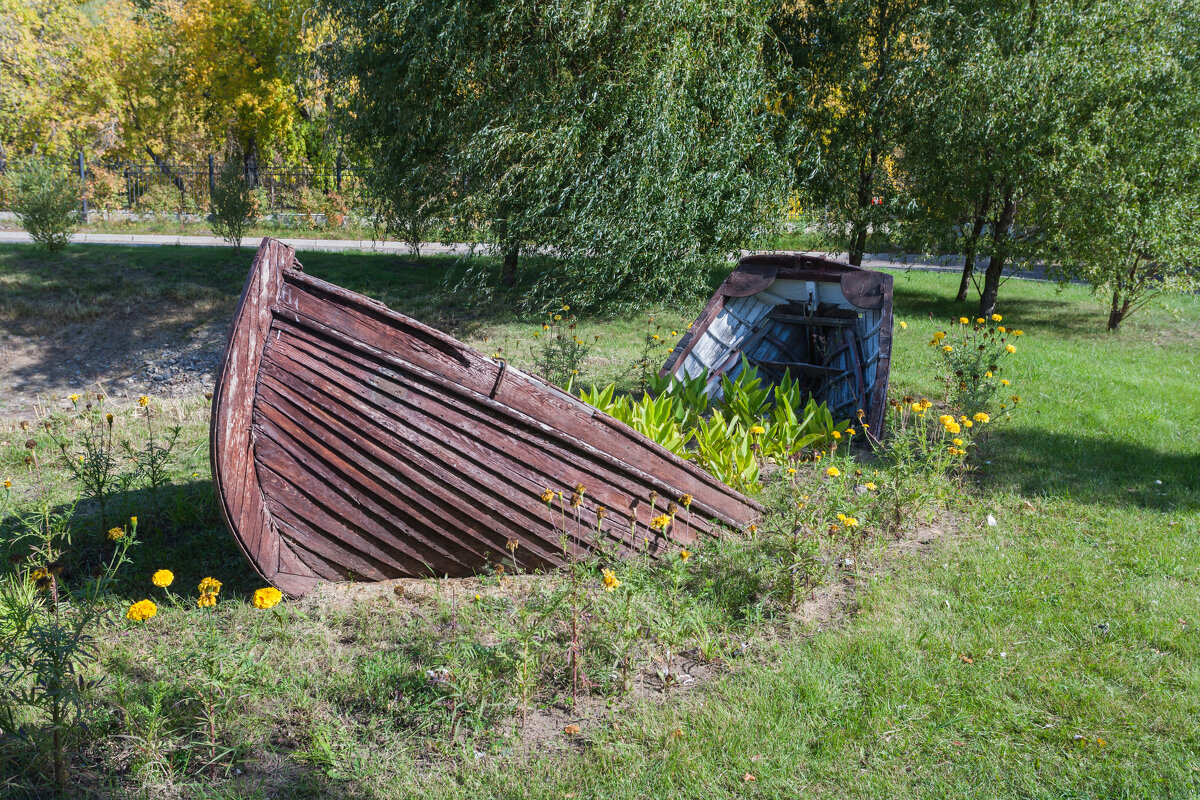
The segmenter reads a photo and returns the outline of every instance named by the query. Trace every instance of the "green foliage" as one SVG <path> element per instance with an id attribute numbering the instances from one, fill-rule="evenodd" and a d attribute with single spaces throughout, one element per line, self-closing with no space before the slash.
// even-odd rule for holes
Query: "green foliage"
<path id="1" fill-rule="evenodd" d="M 1200 32 L 1200 18 L 1168 0 L 1143 0 L 1114 6 L 1102 3 L 1090 12 L 1085 21 L 1091 33 L 1071 75 L 1077 99 L 1072 123 L 1055 142 L 1060 155 L 1054 162 L 1051 251 L 1067 277 L 1082 278 L 1109 302 L 1108 330 L 1117 331 L 1125 318 L 1163 292 L 1193 292 L 1200 288 L 1200 234 L 1195 223 L 1200 217 L 1200 67 L 1193 54 Z"/>
<path id="2" fill-rule="evenodd" d="M 210 211 L 210 225 L 214 233 L 233 245 L 235 251 L 240 251 L 241 242 L 247 231 L 256 221 L 258 204 L 252 188 L 236 160 L 230 159 L 224 163 L 213 188 L 212 205 Z"/>
<path id="3" fill-rule="evenodd" d="M 763 487 L 760 478 L 764 461 L 769 461 L 782 468 L 790 468 L 805 458 L 806 447 L 817 451 L 833 448 L 849 429 L 849 421 L 835 422 L 826 405 L 804 396 L 799 384 L 788 375 L 775 387 L 765 386 L 755 369 L 744 360 L 735 378 L 721 377 L 722 399 L 713 409 L 705 389 L 709 376 L 703 374 L 680 380 L 670 376 L 652 379 L 651 390 L 636 400 L 616 394 L 615 384 L 580 392 L 584 401 L 624 422 L 677 455 L 695 461 L 720 480 L 741 491 L 758 492 Z"/>
<path id="4" fill-rule="evenodd" d="M 61 164 L 43 158 L 30 158 L 23 161 L 20 166 L 9 171 L 5 179 L 13 210 L 21 226 L 37 243 L 50 252 L 60 251 L 67 245 L 78 221 L 79 209 L 79 193 L 66 168 Z"/>
<path id="5" fill-rule="evenodd" d="M 765 4 L 709 0 L 699 3 L 658 0 L 581 5 L 563 1 L 533 5 L 512 0 L 486 6 L 459 0 L 356 1 L 323 4 L 340 35 L 324 60 L 337 92 L 348 100 L 343 126 L 359 157 L 377 167 L 367 186 L 396 220 L 416 230 L 433 217 L 466 234 L 479 230 L 514 269 L 519 252 L 552 252 L 562 264 L 538 279 L 530 291 L 540 303 L 558 295 L 567 282 L 580 306 L 613 296 L 652 301 L 707 293 L 707 269 L 764 231 L 783 199 L 774 140 L 781 121 L 763 112 L 762 97 L 770 82 L 765 53 Z"/>

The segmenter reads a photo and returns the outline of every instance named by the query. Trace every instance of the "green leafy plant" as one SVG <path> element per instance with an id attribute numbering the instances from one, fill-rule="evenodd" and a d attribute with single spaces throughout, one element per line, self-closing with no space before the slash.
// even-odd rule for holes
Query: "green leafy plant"
<path id="1" fill-rule="evenodd" d="M 236 251 L 240 251 L 241 242 L 248 230 L 257 220 L 259 204 L 252 188 L 242 172 L 237 159 L 229 159 L 222 167 L 213 187 L 212 200 L 209 223 L 214 233 L 233 246 Z"/>
<path id="2" fill-rule="evenodd" d="M 568 388 L 582 379 L 584 364 L 591 346 L 577 334 L 578 322 L 570 312 L 570 305 L 563 305 L 560 310 L 549 312 L 541 330 L 534 333 L 531 349 L 535 370 L 543 377 L 561 387 Z"/>
<path id="3" fill-rule="evenodd" d="M 9 543 L 10 554 L 5 571 L 0 574 L 0 607 L 5 615 L 0 628 L 0 705 L 5 707 L 4 717 L 12 717 L 14 705 L 34 711 L 46 721 L 43 727 L 28 729 L 35 746 L 49 756 L 56 793 L 64 795 L 68 782 L 67 753 L 68 739 L 85 713 L 84 698 L 97 684 L 84 676 L 86 667 L 96 659 L 95 629 L 104 615 L 106 595 L 136 538 L 136 521 L 114 538 L 114 550 L 91 577 L 68 581 L 64 575 L 64 559 L 71 544 L 71 509 L 55 508 L 33 440 L 27 445 L 30 471 L 35 486 L 32 508 L 22 512 L 0 507 L 15 514 L 17 528 Z"/>
<path id="4" fill-rule="evenodd" d="M 78 222 L 80 198 L 76 185 L 63 165 L 41 158 L 29 158 L 16 169 L 11 170 L 6 180 L 12 199 L 12 209 L 23 229 L 28 232 L 34 241 L 50 252 L 60 251 L 67 245 Z"/>

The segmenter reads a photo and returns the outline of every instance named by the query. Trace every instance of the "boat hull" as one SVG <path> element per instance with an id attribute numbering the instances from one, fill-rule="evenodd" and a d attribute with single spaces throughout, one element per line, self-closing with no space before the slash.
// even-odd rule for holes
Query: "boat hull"
<path id="1" fill-rule="evenodd" d="M 828 404 L 830 412 L 838 419 L 863 419 L 879 434 L 883 426 L 889 373 L 893 323 L 892 306 L 893 278 L 885 273 L 863 269 L 823 257 L 804 254 L 764 254 L 747 256 L 721 285 L 665 363 L 660 374 L 682 378 L 708 374 L 707 392 L 713 400 L 721 397 L 721 376 L 737 377 L 744 356 L 768 382 L 777 382 L 786 371 L 801 382 L 813 397 Z"/>
<path id="2" fill-rule="evenodd" d="M 660 554 L 704 536 L 751 524 L 762 508 L 635 431 L 539 378 L 487 357 L 448 336 L 362 296 L 306 275 L 288 246 L 267 239 L 258 252 L 237 311 L 214 396 L 212 438 L 214 481 L 225 519 L 251 564 L 263 577 L 289 595 L 300 596 L 322 581 L 471 575 L 500 562 L 524 570 L 553 568 L 596 548 L 618 557 L 640 552 Z M 665 530 L 652 525 L 670 503 L 678 508 Z"/>

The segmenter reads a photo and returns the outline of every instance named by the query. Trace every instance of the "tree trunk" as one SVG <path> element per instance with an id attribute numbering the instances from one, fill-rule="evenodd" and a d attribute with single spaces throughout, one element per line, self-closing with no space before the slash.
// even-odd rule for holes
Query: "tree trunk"
<path id="1" fill-rule="evenodd" d="M 506 287 L 512 287 L 516 285 L 517 281 L 517 268 L 519 256 L 519 245 L 514 245 L 507 248 L 503 251 L 503 255 L 501 279 L 501 284 Z"/>
<path id="2" fill-rule="evenodd" d="M 259 166 L 256 134 L 251 134 L 243 153 L 243 158 L 244 176 L 247 183 L 250 188 L 256 188 L 259 184 Z"/>
<path id="3" fill-rule="evenodd" d="M 986 318 L 995 313 L 998 291 L 1003 271 L 1010 249 L 1010 233 L 1017 211 L 1017 203 L 1013 197 L 1013 191 L 1011 187 L 1005 189 L 1003 205 L 999 216 L 993 225 L 993 244 L 992 253 L 985 275 L 984 286 L 980 300 L 979 315 Z"/>
<path id="4" fill-rule="evenodd" d="M 863 223 L 854 223 L 848 253 L 848 260 L 851 265 L 857 266 L 861 266 L 862 260 L 864 254 L 867 234 L 867 226 L 864 221 Z"/>
<path id="5" fill-rule="evenodd" d="M 1128 309 L 1129 302 L 1121 303 L 1120 294 L 1119 290 L 1114 291 L 1107 325 L 1107 329 L 1111 332 L 1118 331 L 1124 316 Z"/>
<path id="6" fill-rule="evenodd" d="M 964 249 L 965 260 L 959 288 L 956 298 L 956 302 L 965 302 L 971 278 L 975 270 L 978 247 L 978 243 L 986 223 L 986 217 L 990 202 L 990 190 L 986 190 L 977 207 L 972 229 Z"/>
<path id="7" fill-rule="evenodd" d="M 867 162 L 860 167 L 860 179 L 856 194 L 856 198 L 859 214 L 858 219 L 852 223 L 851 234 L 848 250 L 848 260 L 851 265 L 860 266 L 862 261 L 867 241 L 868 225 L 866 214 L 870 208 L 871 198 L 870 191 L 878 159 L 878 154 L 873 147 L 867 157 Z"/>

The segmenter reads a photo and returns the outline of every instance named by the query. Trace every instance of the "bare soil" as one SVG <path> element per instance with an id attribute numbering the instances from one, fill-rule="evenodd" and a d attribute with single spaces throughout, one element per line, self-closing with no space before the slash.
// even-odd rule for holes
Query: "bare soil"
<path id="1" fill-rule="evenodd" d="M 68 395 L 86 390 L 101 391 L 119 405 L 135 402 L 140 394 L 163 398 L 190 398 L 210 392 L 224 348 L 230 314 L 224 309 L 197 323 L 193 314 L 159 315 L 150 326 L 132 318 L 70 323 L 41 334 L 17 334 L 0 329 L 0 418 L 25 418 L 43 410 L 69 407 Z"/>

